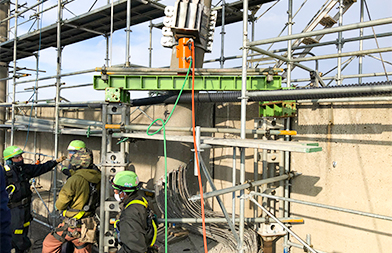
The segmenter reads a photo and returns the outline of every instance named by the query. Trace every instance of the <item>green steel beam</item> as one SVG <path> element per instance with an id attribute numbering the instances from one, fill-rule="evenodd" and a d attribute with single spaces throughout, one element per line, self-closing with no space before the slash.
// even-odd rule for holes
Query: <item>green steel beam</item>
<path id="1" fill-rule="evenodd" d="M 150 91 L 157 90 L 180 90 L 184 82 L 185 76 L 179 75 L 167 76 L 169 75 L 159 75 L 155 76 L 147 75 L 138 76 L 124 75 L 107 75 L 107 81 L 103 81 L 100 75 L 94 75 L 93 87 L 97 90 L 104 90 L 109 87 L 112 88 L 120 88 L 124 90 L 146 90 Z M 236 91 L 241 90 L 241 76 L 195 76 L 195 90 L 200 91 Z M 247 90 L 251 91 L 262 90 L 274 90 L 281 89 L 281 76 L 277 75 L 272 77 L 274 79 L 270 82 L 267 81 L 267 76 L 259 75 L 261 76 L 249 76 L 247 79 Z M 192 79 L 189 78 L 183 90 L 192 90 Z"/>

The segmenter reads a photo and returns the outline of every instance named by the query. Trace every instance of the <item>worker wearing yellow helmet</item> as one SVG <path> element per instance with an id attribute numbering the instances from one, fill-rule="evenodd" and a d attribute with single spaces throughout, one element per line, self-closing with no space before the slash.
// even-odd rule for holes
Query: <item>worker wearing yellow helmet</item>
<path id="1" fill-rule="evenodd" d="M 114 190 L 114 195 L 116 200 L 123 204 L 119 220 L 116 221 L 114 225 L 117 233 L 117 240 L 122 246 L 118 253 L 134 253 L 157 252 L 154 244 L 156 240 L 157 230 L 153 212 L 149 207 L 149 203 L 139 190 L 141 185 L 135 172 L 129 171 L 122 171 L 117 173 L 111 182 Z"/>
<path id="2" fill-rule="evenodd" d="M 9 146 L 3 152 L 3 157 L 5 161 L 4 171 L 6 178 L 6 188 L 9 198 L 8 206 L 11 211 L 12 248 L 15 248 L 15 253 L 20 253 L 28 250 L 31 246 L 31 242 L 27 235 L 30 223 L 32 219 L 31 212 L 31 199 L 32 193 L 30 189 L 30 179 L 41 175 L 51 170 L 59 163 L 65 160 L 65 156 L 59 158 L 55 160 L 48 161 L 42 164 L 25 164 L 23 157 L 23 150 L 16 146 Z"/>

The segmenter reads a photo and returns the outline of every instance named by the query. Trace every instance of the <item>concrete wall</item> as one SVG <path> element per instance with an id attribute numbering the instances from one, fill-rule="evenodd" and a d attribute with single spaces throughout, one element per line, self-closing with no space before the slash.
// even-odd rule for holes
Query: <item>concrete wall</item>
<path id="1" fill-rule="evenodd" d="M 322 152 L 310 154 L 292 154 L 292 169 L 304 174 L 292 181 L 292 198 L 383 215 L 391 216 L 392 204 L 391 194 L 392 190 L 392 174 L 390 170 L 392 153 L 391 141 L 392 135 L 391 129 L 392 119 L 391 110 L 392 104 L 385 102 L 381 103 L 340 103 L 316 105 L 310 104 L 299 105 L 298 116 L 294 123 L 293 128 L 297 130 L 298 134 L 292 141 L 303 141 L 318 142 L 323 148 Z M 376 252 L 385 253 L 391 251 L 392 241 L 391 221 L 387 221 L 297 204 L 291 204 L 291 211 L 292 215 L 305 218 L 305 224 L 293 227 L 302 238 L 311 233 L 312 243 L 316 249 L 328 252 Z M 298 249 L 293 252 L 304 252 Z"/>
<path id="2" fill-rule="evenodd" d="M 391 130 L 392 118 L 390 111 L 392 103 L 378 103 L 324 104 L 320 105 L 304 104 L 298 106 L 298 116 L 293 119 L 293 129 L 298 131 L 298 135 L 292 138 L 294 142 L 317 142 L 324 150 L 320 152 L 307 154 L 301 153 L 291 153 L 291 168 L 303 175 L 292 180 L 291 198 L 384 215 L 391 216 L 392 202 L 390 195 L 392 191 L 392 174 L 389 170 L 392 156 L 391 140 L 392 136 Z M 292 230 L 304 239 L 310 233 L 314 247 L 325 252 L 390 252 L 392 241 L 391 222 L 297 204 L 290 204 L 292 216 L 305 218 L 305 224 L 292 226 Z M 163 159 L 163 143 L 159 141 L 136 140 L 130 144 L 130 162 L 142 181 L 150 181 L 150 185 L 164 174 Z M 240 128 L 240 105 L 232 103 L 198 105 L 198 125 L 234 128 Z M 232 183 L 233 148 L 216 147 L 203 152 L 207 162 L 209 157 L 210 172 L 218 189 L 230 187 Z M 167 142 L 169 155 L 174 162 L 168 169 L 175 169 L 175 163 L 192 163 L 191 145 Z M 60 146 L 61 154 L 65 154 L 68 143 L 74 139 L 82 139 L 93 149 L 96 163 L 100 163 L 101 138 L 60 135 Z M 54 135 L 47 133 L 38 133 L 37 152 L 53 155 Z M 99 111 L 81 112 L 71 110 L 62 112 L 61 116 L 101 120 Z M 165 118 L 165 112 L 171 112 L 172 105 L 141 108 L 153 119 L 160 117 Z M 189 108 L 179 107 L 169 125 L 189 124 L 188 112 Z M 254 103 L 247 106 L 247 129 L 253 129 L 254 120 L 258 115 L 258 105 Z M 246 149 L 246 179 L 253 180 L 253 149 Z M 136 112 L 130 116 L 133 124 L 148 124 L 152 121 L 140 112 Z M 229 213 L 232 208 L 232 194 L 227 194 L 222 197 Z M 23 146 L 25 142 L 26 132 L 18 132 L 15 144 Z M 238 149 L 236 156 L 237 175 L 236 182 L 239 182 L 240 153 Z M 246 202 L 246 217 L 253 217 L 253 206 Z M 216 137 L 239 139 L 239 135 L 229 134 L 215 134 Z M 52 175 L 48 174 L 41 177 L 41 183 L 50 181 Z M 39 113 L 40 117 L 49 117 L 52 112 L 47 110 Z M 216 200 L 210 199 L 216 211 L 220 210 Z M 28 142 L 27 149 L 32 150 L 32 133 Z M 262 170 L 261 161 L 258 161 L 260 179 Z M 292 248 L 293 252 L 303 252 L 303 250 Z M 239 200 L 237 199 L 237 215 L 239 208 Z M 196 183 L 193 192 L 198 192 Z M 277 252 L 283 252 L 279 246 Z M 253 138 L 253 134 L 246 137 Z"/>

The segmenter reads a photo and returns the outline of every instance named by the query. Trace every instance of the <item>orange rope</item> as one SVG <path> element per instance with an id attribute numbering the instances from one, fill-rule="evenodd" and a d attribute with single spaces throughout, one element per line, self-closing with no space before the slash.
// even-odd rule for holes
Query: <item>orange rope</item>
<path id="1" fill-rule="evenodd" d="M 194 146 L 195 156 L 198 174 L 198 178 L 200 194 L 201 198 L 201 209 L 202 221 L 203 235 L 204 249 L 205 253 L 207 253 L 208 252 L 206 235 L 205 216 L 204 204 L 203 191 L 201 177 L 199 162 L 197 148 L 195 129 L 195 102 L 194 95 L 195 65 L 195 52 L 194 43 L 192 40 L 192 122 L 193 134 Z"/>

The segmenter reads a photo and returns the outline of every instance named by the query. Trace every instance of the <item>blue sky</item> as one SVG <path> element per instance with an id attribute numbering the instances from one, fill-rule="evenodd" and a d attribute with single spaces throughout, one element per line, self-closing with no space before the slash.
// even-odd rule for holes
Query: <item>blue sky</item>
<path id="1" fill-rule="evenodd" d="M 93 39 L 67 46 L 63 49 L 62 68 L 62 73 L 66 73 L 99 67 L 104 65 L 106 43 L 104 37 L 100 36 Z M 260 40 L 277 36 L 287 21 L 287 0 L 281 0 L 268 12 L 256 21 L 255 39 Z M 148 22 L 132 27 L 131 37 L 131 63 L 141 65 L 148 66 L 149 29 Z M 225 56 L 241 55 L 242 37 L 242 22 L 226 26 L 225 49 Z M 294 19 L 293 33 L 300 33 L 325 1 L 321 0 L 308 0 Z M 95 91 L 91 86 L 86 88 L 66 89 L 61 92 L 61 96 L 71 101 L 104 100 L 104 91 Z M 153 67 L 167 66 L 170 62 L 171 50 L 160 46 L 161 30 L 153 29 Z M 125 60 L 125 52 L 126 34 L 123 28 L 113 33 L 112 60 L 112 65 L 123 64 Z M 54 47 L 40 51 L 39 69 L 47 71 L 38 75 L 42 77 L 56 74 L 56 57 L 57 53 Z M 392 1 L 376 0 L 367 0 L 370 13 L 372 20 L 391 17 L 392 9 Z M 63 19 L 71 18 L 84 13 L 93 5 L 94 0 L 77 0 L 65 6 L 71 11 L 64 10 Z M 363 73 L 383 72 L 382 62 L 365 56 Z M 359 23 L 359 0 L 344 15 L 343 24 Z M 61 81 L 69 85 L 92 83 L 92 74 L 87 74 L 71 77 L 64 77 Z M 221 30 L 217 27 L 214 38 L 213 52 L 205 55 L 205 59 L 211 59 L 220 57 L 221 38 L 220 34 Z M 57 18 L 57 9 L 43 13 L 42 27 L 55 23 Z M 337 59 L 319 60 L 319 71 L 324 72 L 337 65 Z M 316 48 L 311 51 L 317 55 L 337 53 L 336 45 Z M 39 89 L 39 100 L 55 98 L 55 88 Z M 36 58 L 31 57 L 16 61 L 19 67 L 35 68 Z M 358 59 L 356 59 L 341 73 L 345 75 L 358 73 Z M 343 52 L 357 51 L 359 47 L 358 42 L 344 44 Z M 309 74 L 297 67 L 293 73 L 293 78 L 307 78 Z M 26 34 L 32 25 L 32 21 L 18 28 L 18 35 Z M 391 38 L 379 38 L 380 48 L 392 46 Z M 388 32 L 392 30 L 392 25 L 374 27 L 376 33 Z M 228 68 L 241 66 L 241 59 L 226 62 L 224 66 Z M 355 37 L 359 35 L 359 30 L 343 32 L 343 38 Z M 366 40 L 364 44 L 364 49 L 376 48 L 375 40 Z M 17 95 L 17 100 L 22 101 L 27 100 L 33 93 L 21 93 Z M 145 97 L 147 92 L 131 92 L 131 98 Z M 16 88 L 21 91 L 28 87 L 32 87 L 35 83 L 19 84 Z M 51 0 L 44 3 L 44 9 L 57 4 L 57 0 Z M 338 36 L 333 34 L 324 36 L 323 41 L 335 40 Z M 283 48 L 287 46 L 287 42 L 281 42 L 274 45 L 272 49 Z M 261 15 L 272 3 L 263 5 L 256 15 Z M 100 7 L 107 4 L 107 0 L 98 0 L 94 8 Z M 383 59 L 392 62 L 392 53 L 383 53 Z M 294 1 L 294 13 L 305 1 Z M 363 82 L 386 80 L 385 76 L 371 79 L 367 78 Z M 218 68 L 220 63 L 210 63 L 203 66 L 207 68 Z M 56 79 L 39 82 L 39 85 L 54 84 Z M 357 83 L 357 79 L 347 79 L 342 82 L 348 84 Z M 28 72 L 33 75 L 19 80 L 30 80 L 35 78 L 35 72 Z M 174 5 L 175 1 L 159 1 L 166 5 Z M 304 62 L 304 65 L 314 68 L 314 62 Z M 373 33 L 370 27 L 363 32 L 368 35 Z M 36 4 L 36 0 L 26 0 L 29 5 Z M 386 64 L 387 71 L 392 71 L 391 65 Z M 25 19 L 34 13 L 30 12 L 24 15 Z M 153 21 L 155 23 L 162 22 L 161 18 Z M 267 49 L 269 45 L 264 45 L 260 48 Z M 330 14 L 335 15 L 337 9 Z M 284 31 L 282 35 L 286 35 L 288 31 Z M 366 13 L 365 21 L 369 20 Z M 15 22 L 11 20 L 11 27 Z M 213 5 L 219 2 L 214 0 Z M 336 71 L 329 74 L 335 75 Z M 18 22 L 24 22 L 21 18 Z M 322 29 L 319 25 L 316 29 Z M 34 28 L 38 27 L 34 23 Z M 269 67 L 263 65 L 259 67 Z M 374 56 L 379 57 L 378 53 Z"/>

